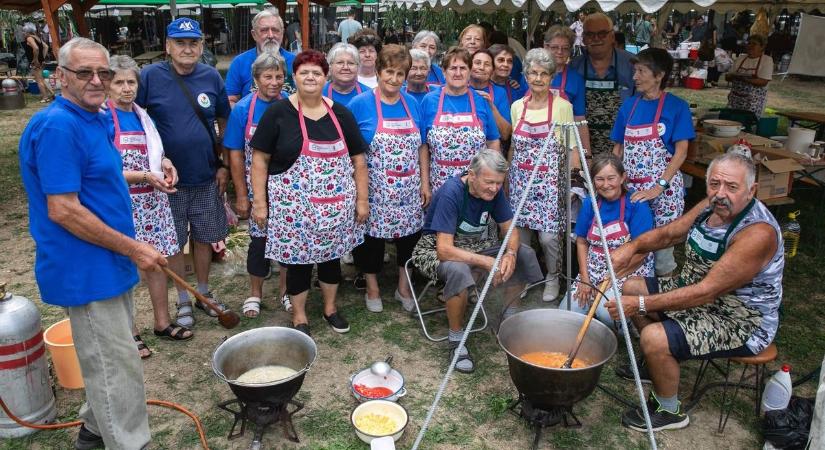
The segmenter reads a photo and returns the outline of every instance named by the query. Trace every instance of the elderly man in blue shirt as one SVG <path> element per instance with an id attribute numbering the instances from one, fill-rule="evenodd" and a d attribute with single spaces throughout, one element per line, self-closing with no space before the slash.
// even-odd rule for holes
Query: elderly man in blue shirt
<path id="1" fill-rule="evenodd" d="M 150 443 L 142 365 L 132 337 L 133 286 L 139 281 L 136 266 L 145 271 L 157 271 L 168 262 L 153 246 L 135 240 L 130 197 L 122 172 L 121 158 L 108 132 L 107 119 L 99 110 L 113 75 L 109 68 L 109 53 L 103 46 L 85 38 L 73 38 L 59 50 L 57 73 L 62 86 L 62 95 L 53 103 L 33 116 L 20 139 L 19 147 L 20 169 L 29 204 L 30 231 L 36 245 L 35 273 L 42 300 L 47 303 L 67 308 L 86 391 L 86 402 L 79 412 L 83 423 L 74 448 L 143 449 Z"/>
<path id="2" fill-rule="evenodd" d="M 633 79 L 633 55 L 625 50 L 614 48 L 615 40 L 612 20 L 604 13 L 595 13 L 587 16 L 584 22 L 583 41 L 586 47 L 582 54 L 575 58 L 570 66 L 585 78 L 585 114 L 590 133 L 591 153 L 595 155 L 612 151 L 613 145 L 610 139 L 610 134 L 618 111 L 623 101 L 635 93 L 635 85 Z"/>
<path id="3" fill-rule="evenodd" d="M 254 82 L 252 74 L 252 65 L 261 52 L 278 53 L 286 63 L 287 84 L 292 85 L 292 65 L 295 55 L 281 47 L 284 34 L 284 23 L 277 10 L 273 8 L 268 8 L 256 14 L 252 21 L 252 29 L 251 33 L 256 46 L 236 56 L 231 63 L 226 76 L 226 90 L 231 107 L 242 98 L 253 90 Z"/>

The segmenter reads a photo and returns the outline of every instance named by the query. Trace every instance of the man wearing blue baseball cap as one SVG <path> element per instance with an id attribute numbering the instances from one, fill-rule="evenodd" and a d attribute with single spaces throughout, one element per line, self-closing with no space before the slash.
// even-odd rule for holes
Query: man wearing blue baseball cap
<path id="1" fill-rule="evenodd" d="M 137 103 L 146 109 L 155 122 L 167 156 L 178 170 L 179 180 L 176 193 L 168 194 L 180 248 L 184 249 L 190 235 L 194 243 L 194 262 L 198 290 L 224 308 L 209 290 L 208 279 L 212 256 L 212 244 L 222 241 L 229 233 L 222 198 L 229 178 L 228 157 L 222 153 L 221 138 L 230 109 L 223 80 L 214 68 L 199 62 L 203 49 L 202 33 L 198 22 L 190 18 L 178 18 L 167 26 L 166 51 L 171 60 L 148 65 L 141 72 Z M 176 324 L 190 329 L 194 324 L 192 304 L 186 291 L 179 289 Z M 182 252 L 168 258 L 170 268 L 180 275 L 184 276 L 184 263 Z M 215 313 L 196 301 L 194 305 L 214 317 Z M 221 132 L 215 134 L 215 122 Z"/>
<path id="2" fill-rule="evenodd" d="M 257 46 L 236 56 L 230 65 L 226 78 L 226 88 L 230 103 L 232 106 L 243 97 L 251 92 L 253 85 L 252 64 L 260 53 L 265 51 L 279 54 L 286 63 L 286 68 L 287 83 L 291 84 L 292 65 L 295 55 L 281 47 L 284 34 L 284 24 L 276 8 L 267 8 L 257 14 L 252 20 L 252 29 L 251 34 Z"/>

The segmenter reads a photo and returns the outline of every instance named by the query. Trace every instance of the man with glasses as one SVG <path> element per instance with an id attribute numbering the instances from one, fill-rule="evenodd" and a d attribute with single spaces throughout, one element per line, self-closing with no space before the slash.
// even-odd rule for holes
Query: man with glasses
<path id="1" fill-rule="evenodd" d="M 251 33 L 256 46 L 236 56 L 231 63 L 226 76 L 226 89 L 231 107 L 248 93 L 252 92 L 254 83 L 252 72 L 252 64 L 261 52 L 278 53 L 286 63 L 286 85 L 292 85 L 292 65 L 295 55 L 281 47 L 284 35 L 284 23 L 276 8 L 268 8 L 256 14 L 252 21 L 252 29 Z M 290 88 L 285 85 L 285 89 L 291 92 Z"/>
<path id="2" fill-rule="evenodd" d="M 636 92 L 633 77 L 633 55 L 625 50 L 614 48 L 615 39 L 612 20 L 603 13 L 595 13 L 587 16 L 584 22 L 583 42 L 586 48 L 581 55 L 575 58 L 570 66 L 585 78 L 585 109 L 593 155 L 612 151 L 613 145 L 609 136 L 621 103 Z"/>
<path id="3" fill-rule="evenodd" d="M 30 231 L 36 245 L 35 275 L 43 302 L 67 308 L 86 391 L 86 402 L 79 412 L 83 423 L 75 445 L 75 449 L 110 448 L 143 449 L 150 441 L 142 367 L 131 333 L 133 301 L 132 288 L 139 281 L 135 266 L 147 271 L 157 271 L 168 262 L 153 246 L 136 241 L 129 193 L 122 174 L 121 159 L 108 132 L 107 120 L 99 111 L 113 75 L 109 68 L 109 54 L 103 46 L 85 38 L 73 38 L 59 50 L 57 73 L 62 86 L 62 96 L 33 116 L 20 139 L 19 154 L 22 179 L 28 195 Z"/>
<path id="4" fill-rule="evenodd" d="M 154 122 L 161 138 L 166 155 L 178 170 L 179 180 L 176 193 L 168 194 L 179 245 L 184 250 L 190 234 L 194 244 L 194 263 L 198 290 L 205 296 L 213 299 L 220 307 L 225 308 L 209 291 L 209 271 L 212 259 L 212 243 L 221 242 L 229 233 L 222 199 L 229 176 L 227 151 L 221 151 L 220 141 L 230 109 L 223 81 L 215 68 L 199 62 L 203 49 L 203 42 L 199 23 L 189 18 L 180 18 L 167 25 L 166 51 L 171 60 L 146 66 L 141 72 L 136 103 L 147 110 Z M 177 325 L 191 329 L 194 324 L 191 301 L 187 291 L 178 287 Z M 184 276 L 183 252 L 169 257 L 170 268 L 178 274 Z M 196 301 L 194 305 L 214 318 L 215 313 Z M 220 130 L 219 136 L 215 132 L 215 122 Z"/>

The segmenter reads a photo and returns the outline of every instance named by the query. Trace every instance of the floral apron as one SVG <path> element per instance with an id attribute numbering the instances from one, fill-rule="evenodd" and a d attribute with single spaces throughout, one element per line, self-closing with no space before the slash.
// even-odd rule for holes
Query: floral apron
<path id="1" fill-rule="evenodd" d="M 767 102 L 767 94 L 768 90 L 767 86 L 754 86 L 748 83 L 738 80 L 732 82 L 728 97 L 728 106 L 733 109 L 746 110 L 752 112 L 759 118 L 762 114 Z M 743 64 L 748 58 L 743 59 L 739 66 L 733 73 L 751 75 L 755 77 L 758 72 L 763 56 L 760 56 L 754 69 L 742 69 Z"/>
<path id="2" fill-rule="evenodd" d="M 558 88 L 550 88 L 550 92 L 555 96 L 559 97 L 565 100 L 570 101 L 570 100 L 565 90 L 566 87 L 568 68 L 566 65 L 561 74 L 561 80 L 560 84 Z"/>
<path id="3" fill-rule="evenodd" d="M 157 190 L 147 183 L 137 183 L 129 186 L 136 236 L 136 240 L 152 245 L 161 253 L 166 256 L 176 255 L 180 251 L 173 218 L 167 194 Z M 108 106 L 112 116 L 115 130 L 114 145 L 122 156 L 123 171 L 150 171 L 146 134 L 142 131 L 121 131 L 116 107 L 113 102 L 109 99 Z"/>
<path id="4" fill-rule="evenodd" d="M 431 187 L 433 192 L 443 185 L 446 180 L 463 172 L 469 165 L 471 158 L 479 151 L 486 147 L 486 136 L 483 128 L 477 116 L 472 89 L 467 91 L 470 107 L 470 112 L 452 113 L 446 113 L 442 110 L 446 89 L 441 90 L 437 110 L 432 126 L 427 135 L 427 142 L 431 151 L 430 179 Z"/>
<path id="5" fill-rule="evenodd" d="M 490 217 L 493 206 L 492 202 L 487 202 L 478 221 L 468 218 L 466 209 L 469 202 L 469 187 L 465 182 L 464 193 L 459 217 L 454 236 L 454 245 L 464 250 L 475 253 L 501 245 L 497 237 L 491 236 L 489 229 L 492 222 Z M 436 233 L 423 235 L 414 249 L 412 257 L 414 265 L 426 276 L 433 280 L 437 279 L 437 268 L 441 262 L 438 258 L 436 248 Z"/>
<path id="6" fill-rule="evenodd" d="M 733 349 L 744 346 L 761 323 L 762 317 L 759 311 L 746 305 L 740 298 L 735 295 L 728 293 L 717 298 L 714 302 L 685 310 L 671 311 L 666 312 L 667 317 L 676 321 L 684 333 L 692 355 L 699 356 L 713 352 Z M 706 277 L 713 265 L 720 259 L 726 248 L 726 244 L 730 235 L 755 204 L 754 200 L 735 218 L 722 239 L 715 239 L 704 231 L 704 223 L 712 211 L 707 210 L 697 218 L 690 230 L 685 247 L 685 263 L 678 278 L 659 278 L 660 291 L 664 292 L 697 283 Z"/>
<path id="7" fill-rule="evenodd" d="M 560 231 L 561 214 L 560 169 L 560 149 L 556 142 L 555 136 L 549 137 L 552 121 L 553 95 L 548 95 L 548 109 L 546 121 L 534 123 L 526 121 L 525 117 L 530 96 L 525 97 L 524 107 L 520 117 L 514 128 L 512 141 L 513 149 L 511 167 L 509 172 L 510 200 L 514 212 L 523 193 L 526 189 L 532 170 L 538 162 L 544 162 L 539 167 L 528 197 L 517 220 L 517 226 L 542 232 L 556 233 Z M 547 155 L 538 154 L 544 150 L 547 139 L 552 140 Z"/>
<path id="8" fill-rule="evenodd" d="M 389 239 L 407 236 L 419 231 L 423 225 L 423 211 L 420 194 L 421 180 L 419 170 L 418 150 L 422 143 L 419 130 L 413 119 L 405 99 L 401 95 L 400 100 L 407 114 L 406 118 L 396 119 L 387 119 L 383 117 L 380 96 L 377 88 L 374 92 L 376 104 L 377 127 L 367 155 L 367 163 L 369 172 L 370 204 L 370 216 L 367 228 L 367 234 L 372 237 Z"/>
<path id="9" fill-rule="evenodd" d="M 248 198 L 251 204 L 253 200 L 253 193 L 251 181 L 251 170 L 253 151 L 250 145 L 251 140 L 256 130 L 257 124 L 253 122 L 255 108 L 258 95 L 256 91 L 251 101 L 244 133 L 244 147 L 245 169 L 245 177 L 248 193 Z M 249 220 L 249 235 L 253 237 L 266 237 L 266 230 L 261 228 L 254 220 Z M 274 99 L 281 99 L 280 94 Z"/>
<path id="10" fill-rule="evenodd" d="M 589 247 L 587 258 L 587 272 L 591 283 L 597 286 L 608 277 L 606 256 L 603 250 L 600 235 L 600 231 L 594 218 L 586 238 Z M 620 214 L 617 220 L 604 224 L 604 229 L 608 248 L 611 252 L 631 240 L 631 236 L 628 225 L 625 219 L 625 215 L 627 200 L 627 195 L 623 194 L 620 200 Z M 642 265 L 629 276 L 637 276 L 646 277 L 653 275 L 654 262 L 653 255 L 649 254 Z M 573 294 L 578 289 L 578 276 L 572 286 Z M 619 291 L 627 278 L 617 279 Z M 598 203 L 599 210 L 601 210 L 601 199 Z"/>
<path id="11" fill-rule="evenodd" d="M 324 100 L 324 105 L 337 130 L 338 138 L 333 141 L 318 141 L 309 139 L 301 104 L 298 102 L 298 115 L 303 141 L 300 156 L 286 172 L 268 177 L 268 190 L 269 217 L 278 220 L 269 220 L 265 256 L 276 261 L 291 264 L 313 264 L 338 258 L 363 242 L 364 225 L 355 223 L 356 186 L 353 177 L 354 171 L 342 130 L 337 118 Z"/>
<path id="12" fill-rule="evenodd" d="M 614 73 L 613 79 L 605 80 L 589 78 L 587 56 L 585 55 L 584 67 L 585 73 L 585 90 L 586 118 L 590 132 L 591 152 L 593 156 L 612 151 L 613 143 L 610 139 L 610 134 L 621 105 L 621 99 L 619 89 L 618 76 Z M 614 60 L 613 65 L 615 73 L 618 66 L 616 52 L 614 52 Z"/>
<path id="13" fill-rule="evenodd" d="M 623 163 L 627 172 L 628 187 L 636 191 L 640 191 L 650 189 L 658 185 L 657 181 L 662 178 L 667 167 L 672 158 L 659 134 L 659 121 L 667 93 L 663 93 L 660 97 L 657 109 L 652 122 L 641 125 L 627 125 L 624 137 L 624 150 Z M 670 181 L 670 186 L 650 202 L 654 215 L 655 226 L 660 227 L 672 222 L 682 215 L 684 208 L 683 190 L 684 186 L 681 172 L 677 171 Z M 629 123 L 641 98 L 638 96 L 628 117 Z"/>

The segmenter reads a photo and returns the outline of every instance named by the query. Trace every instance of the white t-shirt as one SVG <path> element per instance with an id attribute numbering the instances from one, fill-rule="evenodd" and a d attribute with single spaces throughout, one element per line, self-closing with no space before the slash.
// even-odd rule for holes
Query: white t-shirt
<path id="1" fill-rule="evenodd" d="M 360 75 L 358 75 L 358 82 L 362 83 L 370 88 L 374 88 L 378 86 L 377 76 L 367 77 L 363 77 Z"/>
<path id="2" fill-rule="evenodd" d="M 762 55 L 761 58 L 749 58 L 746 53 L 736 59 L 732 67 L 733 72 L 737 74 L 753 75 L 758 65 L 758 72 L 755 76 L 761 79 L 770 80 L 772 79 L 773 67 L 773 61 L 771 57 L 767 55 Z"/>
<path id="3" fill-rule="evenodd" d="M 574 46 L 583 46 L 583 22 L 578 20 L 569 26 L 570 29 L 574 31 L 576 36 Z"/>

